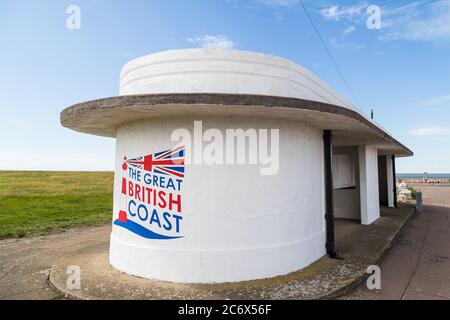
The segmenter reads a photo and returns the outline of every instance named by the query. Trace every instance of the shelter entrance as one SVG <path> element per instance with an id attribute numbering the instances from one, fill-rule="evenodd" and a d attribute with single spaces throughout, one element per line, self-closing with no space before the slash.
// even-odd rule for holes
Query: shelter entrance
<path id="1" fill-rule="evenodd" d="M 395 189 L 393 167 L 393 157 L 390 155 L 379 155 L 376 149 L 370 146 L 341 146 L 333 148 L 333 163 L 332 167 L 333 175 L 333 198 L 334 214 L 335 218 L 356 220 L 363 224 L 370 224 L 380 217 L 380 206 L 393 207 L 395 202 L 394 197 Z"/>

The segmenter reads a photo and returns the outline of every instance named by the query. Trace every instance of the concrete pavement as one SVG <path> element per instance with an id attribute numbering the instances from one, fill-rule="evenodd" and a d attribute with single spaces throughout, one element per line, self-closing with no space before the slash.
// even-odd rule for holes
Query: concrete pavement
<path id="1" fill-rule="evenodd" d="M 364 278 L 368 266 L 376 264 L 384 253 L 390 248 L 393 241 L 413 210 L 411 206 L 402 205 L 398 208 L 382 208 L 382 217 L 369 226 L 360 224 L 356 221 L 340 220 L 336 222 L 336 238 L 339 255 L 344 259 L 331 259 L 325 256 L 303 269 L 289 274 L 268 279 L 220 284 L 181 284 L 137 278 L 120 272 L 111 267 L 108 260 L 108 242 L 83 249 L 65 256 L 54 263 L 50 274 L 50 281 L 53 286 L 70 298 L 83 299 L 111 299 L 115 300 L 128 299 L 136 300 L 147 299 L 192 299 L 196 300 L 217 299 L 271 300 L 298 299 L 327 299 L 338 296 Z M 80 266 L 82 282 L 80 289 L 67 289 L 67 271 L 70 266 Z"/>
<path id="2" fill-rule="evenodd" d="M 368 290 L 364 284 L 360 285 L 355 291 L 343 297 L 345 299 L 450 299 L 450 187 L 424 186 L 419 188 L 423 192 L 424 204 L 424 211 L 420 213 L 416 212 L 404 227 L 394 245 L 380 264 L 381 272 L 381 290 Z"/>
<path id="3" fill-rule="evenodd" d="M 405 226 L 393 246 L 381 262 L 382 290 L 374 291 L 367 290 L 364 284 L 340 299 L 450 299 L 450 289 L 450 187 L 427 187 L 422 187 L 425 205 L 423 213 L 415 213 Z M 90 247 L 107 243 L 110 232 L 110 224 L 105 227 L 73 230 L 51 236 L 4 240 L 0 241 L 0 299 L 59 299 L 62 295 L 48 287 L 48 274 L 53 263 L 62 257 L 77 253 Z M 338 249 L 346 260 L 330 261 L 325 262 L 330 266 L 335 263 L 336 270 L 346 271 L 352 242 L 351 236 L 360 237 L 370 229 L 360 228 L 358 224 L 338 221 L 337 226 Z M 364 243 L 383 231 L 381 227 L 378 232 L 367 233 L 360 246 L 355 249 L 360 255 L 364 255 Z"/>
<path id="4" fill-rule="evenodd" d="M 49 273 L 51 266 L 56 260 L 62 256 L 79 250 L 84 247 L 93 245 L 99 242 L 108 241 L 111 228 L 109 223 L 107 226 L 94 228 L 82 229 L 75 229 L 62 233 L 47 236 L 17 239 L 0 240 L 0 300 L 11 300 L 16 299 L 20 300 L 37 299 L 45 300 L 59 298 L 61 295 L 49 287 L 48 282 Z"/>

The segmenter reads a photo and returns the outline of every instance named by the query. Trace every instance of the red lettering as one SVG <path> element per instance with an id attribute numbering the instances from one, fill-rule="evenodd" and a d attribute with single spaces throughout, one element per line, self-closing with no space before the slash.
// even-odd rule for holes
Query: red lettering
<path id="1" fill-rule="evenodd" d="M 181 195 L 177 195 L 177 200 L 175 200 L 173 199 L 173 195 L 171 192 L 169 195 L 169 210 L 173 211 L 173 205 L 175 204 L 177 208 L 178 209 L 176 209 L 178 213 L 181 213 Z"/>
<path id="2" fill-rule="evenodd" d="M 143 202 L 147 201 L 145 199 L 145 191 L 146 187 L 142 187 L 141 194 L 142 198 L 142 202 Z"/>
<path id="3" fill-rule="evenodd" d="M 177 195 L 169 192 L 161 191 L 146 187 L 123 178 L 122 181 L 122 194 L 127 195 L 139 201 L 164 209 L 168 208 L 169 211 L 175 211 L 181 214 L 182 210 L 182 199 L 181 195 Z"/>
<path id="4" fill-rule="evenodd" d="M 134 182 L 129 181 L 128 195 L 131 197 L 132 197 L 134 196 L 133 183 Z"/>
<path id="5" fill-rule="evenodd" d="M 141 193 L 141 186 L 137 184 L 135 186 L 135 196 L 136 194 L 135 198 L 140 201 L 142 201 L 141 198 L 140 191 Z"/>
<path id="6" fill-rule="evenodd" d="M 166 199 L 165 201 L 166 193 L 163 191 L 159 191 L 158 193 L 158 197 L 160 201 L 157 205 L 161 208 L 164 209 L 166 208 L 167 204 Z"/>
<path id="7" fill-rule="evenodd" d="M 146 188 L 147 196 L 147 202 L 150 206 L 151 202 L 151 195 L 152 189 L 150 188 Z"/>

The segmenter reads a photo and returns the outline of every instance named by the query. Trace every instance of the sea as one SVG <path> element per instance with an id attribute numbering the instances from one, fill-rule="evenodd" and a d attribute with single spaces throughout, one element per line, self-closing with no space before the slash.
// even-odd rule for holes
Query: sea
<path id="1" fill-rule="evenodd" d="M 396 173 L 397 179 L 420 179 L 424 178 L 429 179 L 450 179 L 450 173 Z"/>

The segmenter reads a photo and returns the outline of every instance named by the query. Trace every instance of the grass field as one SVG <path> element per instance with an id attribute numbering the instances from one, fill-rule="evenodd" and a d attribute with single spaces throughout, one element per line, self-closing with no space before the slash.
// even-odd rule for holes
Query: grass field
<path id="1" fill-rule="evenodd" d="M 97 172 L 93 173 L 83 172 L 48 172 L 0 171 L 0 239 L 45 234 L 75 227 L 79 227 L 101 225 L 111 220 L 112 212 L 113 173 Z"/>

